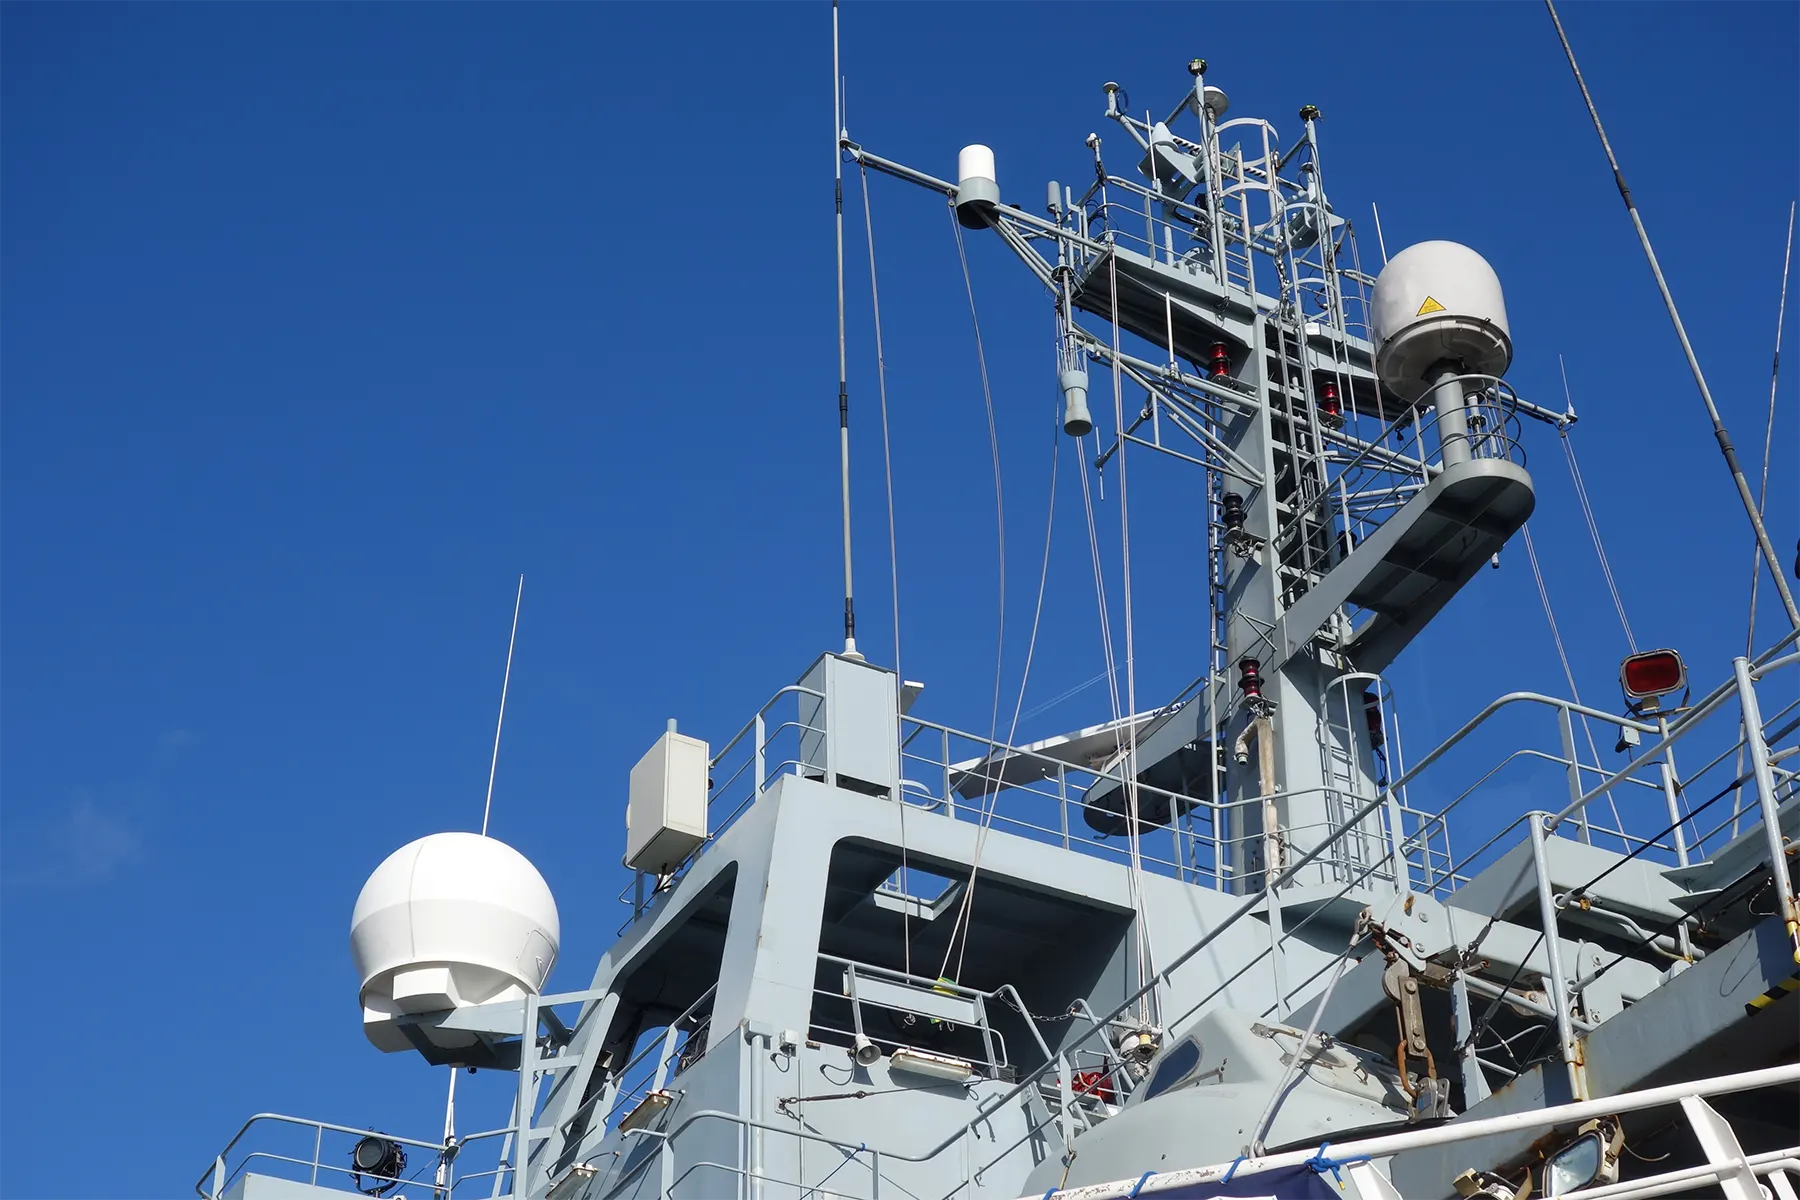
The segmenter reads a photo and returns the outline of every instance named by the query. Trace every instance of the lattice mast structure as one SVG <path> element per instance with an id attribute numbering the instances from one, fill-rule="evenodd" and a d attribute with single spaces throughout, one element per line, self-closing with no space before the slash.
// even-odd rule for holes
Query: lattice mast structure
<path id="1" fill-rule="evenodd" d="M 845 137 L 841 148 L 856 164 L 944 193 L 965 227 L 992 229 L 1045 286 L 1055 307 L 1065 430 L 1095 450 L 1091 466 L 1102 473 L 1131 447 L 1165 454 L 1204 470 L 1209 598 L 1203 688 L 1177 709 L 1142 725 L 1134 748 L 1138 779 L 1228 804 L 1219 868 L 1253 891 L 1269 870 L 1322 841 L 1386 779 L 1390 696 L 1380 673 L 1530 514 L 1533 495 L 1516 437 L 1521 414 L 1561 426 L 1570 418 L 1520 400 L 1500 378 L 1512 356 L 1497 281 L 1477 255 L 1445 242 L 1413 247 L 1387 302 L 1406 301 L 1411 318 L 1379 329 L 1375 277 L 1363 270 L 1352 224 L 1328 200 L 1316 106 L 1298 109 L 1298 135 L 1287 139 L 1266 119 L 1228 115 L 1229 99 L 1196 58 L 1181 99 L 1163 119 L 1133 111 L 1121 86 L 1105 84 L 1106 116 L 1129 138 L 1130 174 L 1110 170 L 1099 134 L 1088 135 L 1093 179 L 1082 188 L 1049 182 L 1041 215 L 1003 202 L 991 150 L 965 148 L 954 184 L 880 157 Z M 1348 882 L 1376 860 L 1381 831 L 1373 826 L 1314 866 L 1302 882 Z M 1121 795 L 1109 803 L 1121 830 L 1136 803 Z M 1181 814 L 1143 811 L 1139 827 L 1180 819 Z"/>

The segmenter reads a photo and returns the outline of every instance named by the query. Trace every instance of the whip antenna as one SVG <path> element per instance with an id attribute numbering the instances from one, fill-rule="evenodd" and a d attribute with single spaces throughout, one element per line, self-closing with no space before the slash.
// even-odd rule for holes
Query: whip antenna
<path id="1" fill-rule="evenodd" d="M 1793 628 L 1800 629 L 1800 612 L 1780 568 L 1780 563 L 1765 527 L 1759 507 L 1742 470 L 1648 236 L 1561 23 L 1552 0 L 1544 0 L 1611 167 L 1616 185 L 1632 222 L 1710 418 L 1716 438 L 1756 536 L 1760 553 L 1767 559 L 1775 586 Z"/>
<path id="2" fill-rule="evenodd" d="M 845 657 L 861 658 L 856 649 L 852 570 L 846 335 L 844 276 L 845 269 L 842 170 L 842 143 L 845 136 L 842 107 L 842 81 L 839 52 L 839 17 L 837 0 L 832 1 L 832 23 L 834 106 L 834 141 L 837 329 L 839 376 L 838 399 L 844 588 L 844 611 Z"/>
<path id="3" fill-rule="evenodd" d="M 520 574 L 510 636 L 492 756 L 481 830 L 481 837 L 487 835 L 496 770 L 508 688 L 522 595 L 524 576 Z"/>

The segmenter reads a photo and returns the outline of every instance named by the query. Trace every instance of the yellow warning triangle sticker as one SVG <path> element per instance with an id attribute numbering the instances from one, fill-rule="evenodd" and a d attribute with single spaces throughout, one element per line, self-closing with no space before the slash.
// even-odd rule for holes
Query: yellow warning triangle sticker
<path id="1" fill-rule="evenodd" d="M 1432 313 L 1446 311 L 1445 306 L 1428 295 L 1424 302 L 1418 310 L 1415 316 L 1423 316 Z"/>

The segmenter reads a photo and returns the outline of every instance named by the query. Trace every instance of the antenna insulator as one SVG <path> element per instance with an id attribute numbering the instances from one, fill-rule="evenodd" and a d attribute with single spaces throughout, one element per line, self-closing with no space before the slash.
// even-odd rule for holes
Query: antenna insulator
<path id="1" fill-rule="evenodd" d="M 1244 498 L 1236 493 L 1223 493 L 1221 500 L 1222 523 L 1228 533 L 1236 533 L 1241 531 L 1245 523 L 1246 509 Z"/>
<path id="2" fill-rule="evenodd" d="M 1240 661 L 1240 678 L 1237 685 L 1245 699 L 1260 698 L 1262 694 L 1263 677 L 1260 672 L 1260 660 L 1253 658 L 1245 658 Z"/>

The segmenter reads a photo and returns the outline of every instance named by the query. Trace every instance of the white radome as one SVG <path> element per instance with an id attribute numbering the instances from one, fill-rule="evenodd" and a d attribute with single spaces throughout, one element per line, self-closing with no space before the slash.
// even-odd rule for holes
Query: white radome
<path id="1" fill-rule="evenodd" d="M 412 1044 L 392 1020 L 395 1015 L 426 1013 L 524 997 L 541 991 L 559 950 L 560 924 L 555 901 L 543 877 L 522 854 L 498 840 L 471 833 L 447 832 L 420 838 L 395 851 L 376 868 L 358 896 L 352 918 L 349 949 L 359 978 L 366 1036 L 382 1050 L 404 1050 Z M 474 1036 L 434 1031 L 431 1040 L 440 1045 L 470 1044 Z"/>
<path id="2" fill-rule="evenodd" d="M 1479 253 L 1462 244 L 1441 240 L 1418 243 L 1398 252 L 1383 268 L 1373 288 L 1372 317 L 1378 372 L 1386 387 L 1408 403 L 1418 399 L 1430 388 L 1431 377 L 1447 361 L 1468 374 L 1501 377 L 1511 363 L 1512 347 L 1503 293 L 1495 271 Z"/>

